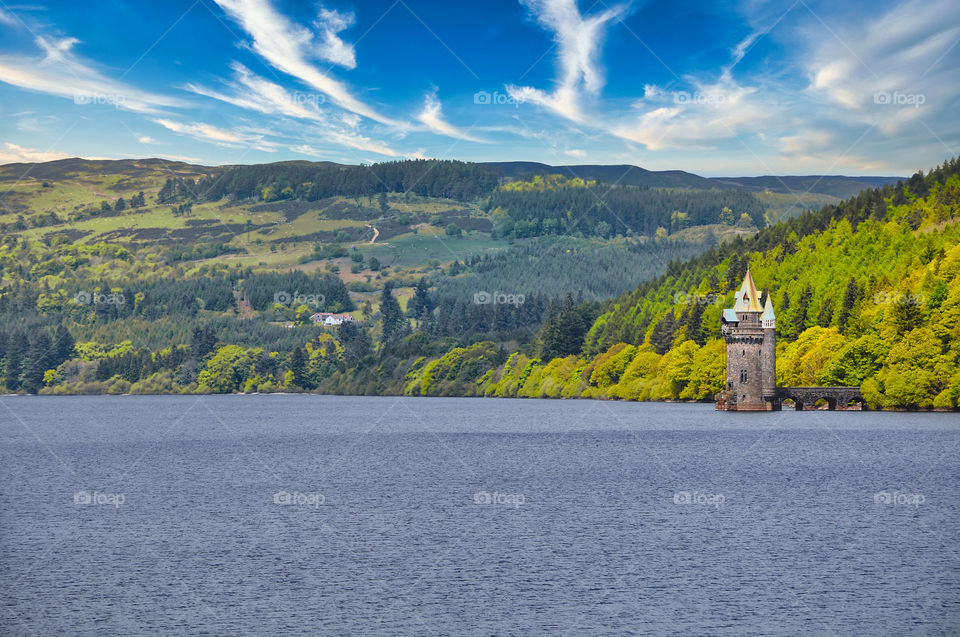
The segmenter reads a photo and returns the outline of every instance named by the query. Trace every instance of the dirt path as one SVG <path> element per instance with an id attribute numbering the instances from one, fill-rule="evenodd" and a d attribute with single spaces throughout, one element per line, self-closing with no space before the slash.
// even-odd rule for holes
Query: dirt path
<path id="1" fill-rule="evenodd" d="M 372 238 L 369 243 L 373 244 L 375 243 L 377 239 L 379 234 L 379 230 L 375 227 L 367 223 L 366 227 L 371 228 L 373 229 L 374 233 Z"/>

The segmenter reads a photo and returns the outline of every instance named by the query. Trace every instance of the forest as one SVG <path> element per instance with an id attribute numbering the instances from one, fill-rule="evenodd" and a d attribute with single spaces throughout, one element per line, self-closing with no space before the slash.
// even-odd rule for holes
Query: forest
<path id="1" fill-rule="evenodd" d="M 410 192 L 419 196 L 448 198 L 460 201 L 469 201 L 488 193 L 497 187 L 500 175 L 493 169 L 479 164 L 448 160 L 410 160 L 354 166 L 326 163 L 296 162 L 235 166 L 226 169 L 223 173 L 198 179 L 195 183 L 182 178 L 169 180 L 160 194 L 162 203 L 189 197 L 211 201 L 227 198 L 238 199 L 257 199 L 269 202 L 285 199 L 313 201 L 333 196 L 368 196 L 383 192 L 397 193 Z"/>
<path id="2" fill-rule="evenodd" d="M 311 202 L 339 196 L 359 198 L 379 196 L 382 212 L 388 210 L 385 193 L 410 193 L 419 197 L 444 198 L 465 202 L 482 199 L 481 209 L 491 217 L 495 236 L 521 238 L 549 235 L 597 236 L 604 238 L 635 235 L 656 236 L 692 227 L 720 223 L 759 228 L 765 226 L 765 208 L 755 194 L 743 189 L 717 188 L 706 190 L 630 186 L 566 178 L 559 175 L 533 176 L 529 181 L 504 179 L 496 170 L 481 164 L 434 160 L 411 160 L 360 166 L 295 162 L 231 167 L 220 173 L 194 179 L 186 177 L 168 178 L 157 195 L 158 202 L 174 206 L 175 212 L 188 211 L 193 202 L 246 201 L 278 202 L 283 201 Z"/>
<path id="3" fill-rule="evenodd" d="M 721 308 L 733 306 L 732 294 L 748 267 L 775 304 L 778 329 L 778 384 L 790 386 L 828 385 L 860 385 L 870 408 L 955 409 L 960 401 L 960 192 L 960 163 L 955 159 L 926 174 L 918 173 L 905 183 L 865 192 L 850 200 L 767 229 L 750 239 L 731 242 L 684 264 L 672 264 L 667 273 L 620 297 L 592 323 L 582 340 L 564 348 L 564 314 L 574 336 L 583 329 L 574 307 L 564 308 L 545 325 L 529 350 L 515 352 L 501 365 L 491 363 L 488 343 L 457 349 L 408 373 L 406 392 L 415 395 L 461 394 L 524 397 L 581 397 L 638 400 L 710 400 L 723 385 L 725 351 L 718 327 Z"/>
<path id="4" fill-rule="evenodd" d="M 488 199 L 487 208 L 493 211 L 494 222 L 498 232 L 519 237 L 579 233 L 604 237 L 634 234 L 654 236 L 660 228 L 672 233 L 689 227 L 717 223 L 740 224 L 761 228 L 765 225 L 764 208 L 755 195 L 744 190 L 694 190 L 660 189 L 636 186 L 610 186 L 593 182 L 577 184 L 572 179 L 541 189 L 503 186 Z"/>
<path id="5" fill-rule="evenodd" d="M 359 306 L 340 277 L 331 271 L 272 271 L 213 262 L 184 277 L 180 265 L 151 252 L 137 257 L 121 244 L 76 243 L 56 234 L 39 241 L 8 234 L 0 243 L 4 284 L 0 291 L 0 383 L 6 391 L 34 393 L 154 393 L 308 391 L 332 393 L 596 398 L 635 400 L 710 400 L 722 383 L 724 351 L 718 332 L 720 309 L 732 305 L 732 293 L 748 268 L 774 304 L 777 314 L 780 384 L 860 384 L 871 408 L 955 409 L 960 401 L 960 207 L 960 161 L 955 159 L 896 184 L 868 190 L 850 199 L 720 243 L 710 230 L 698 242 L 665 235 L 594 242 L 590 234 L 525 240 L 506 251 L 457 259 L 419 274 L 375 271 L 379 288 L 355 281 L 350 288 L 371 290 Z M 600 184 L 562 179 L 514 183 L 497 191 L 487 203 L 495 220 L 508 196 L 519 218 L 530 193 L 566 204 L 594 199 Z M 353 311 L 359 320 L 328 328 L 312 324 L 311 314 Z M 729 204 L 749 218 L 750 201 L 731 189 Z M 629 187 L 623 198 L 666 197 L 664 193 Z M 683 206 L 692 213 L 695 196 Z M 685 222 L 671 213 L 669 224 Z"/>

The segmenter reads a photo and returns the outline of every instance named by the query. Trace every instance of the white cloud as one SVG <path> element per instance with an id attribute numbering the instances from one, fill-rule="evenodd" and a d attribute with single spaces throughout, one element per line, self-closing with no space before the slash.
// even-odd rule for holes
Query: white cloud
<path id="1" fill-rule="evenodd" d="M 960 65 L 946 57 L 960 36 L 960 4 L 953 0 L 910 0 L 873 19 L 835 28 L 836 37 L 818 38 L 819 43 L 808 57 L 809 91 L 815 96 L 824 98 L 858 121 L 877 125 L 884 134 L 893 135 L 911 120 L 929 116 L 949 106 L 956 98 L 956 87 L 960 85 Z M 823 26 L 814 23 L 811 30 Z"/>
<path id="2" fill-rule="evenodd" d="M 201 162 L 201 159 L 195 157 L 179 155 L 165 154 L 158 154 L 157 157 L 174 161 L 179 161 L 189 163 L 197 163 Z"/>
<path id="3" fill-rule="evenodd" d="M 320 57 L 334 63 L 349 69 L 356 68 L 355 52 L 352 44 L 348 44 L 338 37 L 338 34 L 354 24 L 355 17 L 353 13 L 340 13 L 335 10 L 321 9 L 315 25 L 321 33 L 321 39 L 318 50 Z"/>
<path id="4" fill-rule="evenodd" d="M 391 157 L 401 157 L 403 154 L 395 150 L 383 142 L 369 138 L 361 134 L 349 131 L 332 129 L 317 130 L 319 136 L 330 141 L 353 149 L 368 152 L 372 152 L 381 155 Z"/>
<path id="5" fill-rule="evenodd" d="M 144 135 L 137 135 L 136 138 L 139 143 L 144 144 L 156 144 L 160 142 L 148 136 Z"/>
<path id="6" fill-rule="evenodd" d="M 580 159 L 584 159 L 587 155 L 586 151 L 581 149 L 569 149 L 564 151 L 566 155 Z"/>
<path id="7" fill-rule="evenodd" d="M 15 26 L 18 24 L 18 20 L 11 14 L 7 12 L 0 8 L 0 23 L 10 26 Z"/>
<path id="8" fill-rule="evenodd" d="M 22 117 L 17 120 L 16 126 L 18 130 L 34 134 L 40 134 L 50 131 L 57 123 L 58 119 L 56 116 L 38 116 Z"/>
<path id="9" fill-rule="evenodd" d="M 307 144 L 302 144 L 300 145 L 290 147 L 290 150 L 297 153 L 316 157 L 323 156 L 324 152 L 314 147 Z"/>
<path id="10" fill-rule="evenodd" d="M 618 137 L 643 144 L 650 150 L 683 147 L 707 148 L 722 140 L 733 138 L 742 132 L 755 130 L 774 115 L 776 108 L 771 104 L 763 104 L 758 101 L 758 88 L 741 86 L 728 77 L 712 84 L 692 82 L 692 91 L 675 91 L 670 93 L 660 90 L 646 90 L 645 95 L 653 95 L 656 99 L 644 99 L 635 106 L 644 111 L 635 121 L 611 126 L 609 131 Z"/>
<path id="11" fill-rule="evenodd" d="M 234 71 L 235 81 L 226 84 L 231 90 L 230 94 L 225 93 L 190 83 L 185 88 L 195 93 L 229 103 L 242 108 L 268 114 L 278 114 L 303 119 L 323 121 L 325 118 L 317 106 L 325 100 L 324 94 L 301 92 L 290 92 L 280 85 L 255 75 L 241 64 L 235 62 L 230 66 Z"/>
<path id="12" fill-rule="evenodd" d="M 437 97 L 437 92 L 435 90 L 426 94 L 423 109 L 416 118 L 430 130 L 437 133 L 454 138 L 468 141 L 485 143 L 485 141 L 469 134 L 469 132 L 456 127 L 446 121 L 443 117 L 441 103 Z"/>
<path id="13" fill-rule="evenodd" d="M 202 122 L 188 123 L 183 123 L 174 121 L 167 119 L 157 118 L 152 121 L 176 133 L 187 135 L 199 140 L 213 142 L 222 145 L 239 145 L 245 142 L 243 137 L 235 133 Z"/>
<path id="14" fill-rule="evenodd" d="M 604 75 L 598 59 L 603 37 L 603 31 L 608 23 L 627 14 L 627 5 L 618 5 L 586 18 L 580 14 L 575 0 L 521 0 L 532 12 L 541 26 L 553 32 L 558 51 L 558 63 L 560 75 L 552 93 L 531 87 L 508 86 L 507 90 L 514 99 L 540 105 L 570 120 L 581 123 L 585 121 L 580 102 L 582 93 L 597 95 L 604 84 Z"/>
<path id="15" fill-rule="evenodd" d="M 0 81 L 33 91 L 74 99 L 79 104 L 101 104 L 138 112 L 157 114 L 162 112 L 161 107 L 179 107 L 187 105 L 180 100 L 144 91 L 124 83 L 107 78 L 88 64 L 73 55 L 72 50 L 78 40 L 69 37 L 57 39 L 37 35 L 35 42 L 44 52 L 43 58 L 8 55 L 0 56 Z"/>
<path id="16" fill-rule="evenodd" d="M 185 86 L 190 91 L 228 103 L 241 108 L 271 115 L 279 115 L 312 122 L 311 133 L 322 139 L 358 150 L 368 151 L 394 158 L 401 155 L 384 142 L 374 140 L 356 131 L 362 118 L 352 113 L 343 113 L 337 118 L 330 118 L 319 106 L 325 102 L 324 94 L 303 92 L 291 92 L 279 85 L 254 74 L 241 64 L 234 63 L 235 81 L 226 83 L 230 93 L 227 93 L 192 84 Z M 313 154 L 301 150 L 313 148 L 305 144 L 290 149 L 302 154 Z M 263 134 L 275 136 L 283 135 L 270 131 Z M 302 129 L 297 135 L 303 135 Z"/>
<path id="17" fill-rule="evenodd" d="M 807 129 L 802 134 L 790 135 L 786 135 L 779 138 L 779 147 L 782 154 L 790 156 L 799 156 L 816 151 L 822 151 L 830 148 L 835 142 L 835 134 L 825 130 Z"/>
<path id="18" fill-rule="evenodd" d="M 323 137 L 331 142 L 356 150 L 391 157 L 402 157 L 405 156 L 382 143 L 360 135 L 353 135 L 329 131 L 323 131 Z M 315 157 L 328 157 L 331 152 L 319 149 L 309 144 L 301 144 L 288 148 L 292 151 L 302 154 Z M 355 154 L 353 160 L 358 160 Z M 365 158 L 359 161 L 369 161 Z"/>
<path id="19" fill-rule="evenodd" d="M 308 29 L 292 23 L 272 7 L 267 0 L 214 0 L 253 37 L 252 49 L 279 70 L 297 78 L 328 96 L 333 103 L 345 109 L 384 124 L 400 126 L 398 122 L 381 114 L 354 96 L 346 85 L 316 68 L 309 60 L 322 54 L 324 47 L 317 47 L 315 35 Z"/>
<path id="20" fill-rule="evenodd" d="M 62 152 L 49 150 L 45 151 L 29 148 L 25 148 L 9 142 L 6 142 L 0 149 L 0 164 L 15 163 L 26 163 L 43 162 L 72 157 L 75 156 Z"/>

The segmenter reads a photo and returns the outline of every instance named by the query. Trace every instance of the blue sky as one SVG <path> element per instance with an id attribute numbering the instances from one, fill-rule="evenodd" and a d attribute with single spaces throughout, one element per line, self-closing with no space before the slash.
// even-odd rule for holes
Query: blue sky
<path id="1" fill-rule="evenodd" d="M 39 161 L 71 156 L 115 158 L 157 156 L 208 164 L 250 163 L 302 159 L 364 164 L 418 156 L 481 161 L 526 160 L 553 164 L 630 163 L 653 169 L 684 169 L 706 175 L 811 174 L 908 174 L 960 153 L 960 3 L 955 0 L 909 0 L 902 2 L 615 2 L 604 0 L 352 1 L 222 0 L 17 4 L 1 0 L 0 13 L 0 162 Z"/>

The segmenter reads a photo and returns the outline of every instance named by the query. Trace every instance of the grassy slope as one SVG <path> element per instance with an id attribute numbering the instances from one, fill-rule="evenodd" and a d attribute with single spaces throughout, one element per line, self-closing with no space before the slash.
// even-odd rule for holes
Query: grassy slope
<path id="1" fill-rule="evenodd" d="M 99 162 L 70 162 L 58 169 L 42 163 L 25 175 L 25 165 L 0 165 L 0 187 L 6 193 L 0 201 L 0 223 L 15 223 L 20 216 L 32 227 L 35 216 L 55 213 L 63 222 L 12 232 L 36 239 L 64 234 L 74 241 L 89 244 L 104 241 L 148 248 L 156 243 L 190 245 L 200 242 L 218 241 L 246 252 L 241 255 L 224 255 L 205 261 L 279 268 L 295 267 L 303 257 L 311 253 L 315 242 L 332 243 L 334 231 L 347 231 L 350 238 L 341 243 L 358 246 L 366 255 L 376 256 L 381 262 L 409 267 L 421 266 L 433 258 L 446 262 L 476 253 L 507 248 L 508 242 L 491 240 L 488 233 L 473 231 L 461 239 L 450 239 L 435 227 L 424 223 L 414 233 L 412 228 L 436 215 L 452 213 L 483 217 L 477 207 L 450 200 L 390 197 L 390 210 L 384 214 L 365 198 L 335 198 L 305 205 L 293 215 L 255 201 L 226 206 L 221 202 L 197 204 L 187 216 L 174 216 L 170 205 L 156 204 L 156 194 L 167 179 L 175 174 L 203 174 L 175 163 L 181 169 L 173 171 L 168 164 L 126 161 L 107 165 L 112 172 L 98 172 Z M 413 218 L 407 233 L 379 239 L 375 245 L 368 244 L 373 232 L 370 227 L 395 218 L 402 213 Z M 126 200 L 143 190 L 148 205 L 111 216 L 98 213 L 101 201 L 115 202 L 120 196 Z M 349 272 L 349 259 L 334 261 Z M 325 215 L 325 210 L 336 206 L 337 214 Z M 254 226 L 249 234 L 245 231 L 247 220 Z"/>

